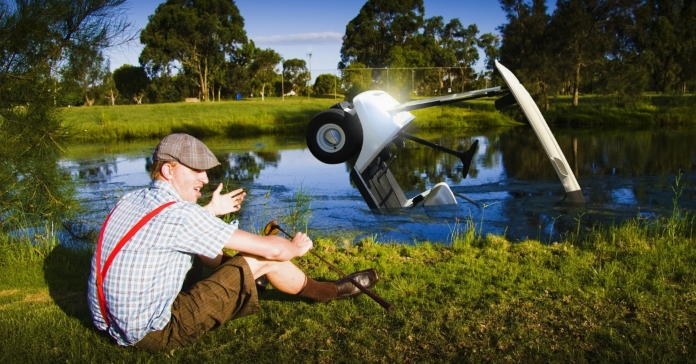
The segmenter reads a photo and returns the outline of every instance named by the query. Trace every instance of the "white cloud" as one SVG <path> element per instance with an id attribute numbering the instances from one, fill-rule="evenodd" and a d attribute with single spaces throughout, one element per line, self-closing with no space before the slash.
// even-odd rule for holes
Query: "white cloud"
<path id="1" fill-rule="evenodd" d="M 322 32 L 320 33 L 306 33 L 258 37 L 252 38 L 257 45 L 261 44 L 268 45 L 304 45 L 308 44 L 317 45 L 341 44 L 343 35 L 336 32 Z"/>

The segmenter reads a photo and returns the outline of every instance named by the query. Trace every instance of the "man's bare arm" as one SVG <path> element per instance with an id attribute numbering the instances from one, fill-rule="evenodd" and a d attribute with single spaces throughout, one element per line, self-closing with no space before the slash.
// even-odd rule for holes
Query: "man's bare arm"
<path id="1" fill-rule="evenodd" d="M 287 261 L 304 255 L 313 247 L 313 243 L 309 237 L 305 234 L 300 232 L 290 241 L 282 237 L 276 235 L 264 236 L 257 235 L 241 230 L 236 230 L 231 236 L 225 245 L 225 248 L 261 257 L 268 260 L 281 261 Z"/>

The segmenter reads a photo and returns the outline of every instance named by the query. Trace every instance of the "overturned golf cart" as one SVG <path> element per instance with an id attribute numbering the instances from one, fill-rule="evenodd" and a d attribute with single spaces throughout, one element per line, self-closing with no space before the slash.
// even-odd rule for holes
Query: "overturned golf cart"
<path id="1" fill-rule="evenodd" d="M 467 151 L 460 152 L 446 148 L 408 134 L 404 132 L 415 117 L 408 111 L 485 97 L 499 97 L 495 103 L 498 109 L 517 103 L 532 126 L 565 190 L 567 200 L 572 203 L 584 203 L 583 194 L 571 169 L 541 113 L 529 94 L 509 70 L 496 61 L 496 66 L 507 85 L 408 102 L 401 104 L 384 91 L 367 91 L 356 96 L 352 103 L 345 101 L 319 113 L 310 122 L 307 129 L 307 144 L 310 151 L 319 161 L 329 164 L 344 163 L 357 154 L 357 159 L 349 176 L 371 209 L 389 210 L 413 207 L 418 205 L 429 206 L 457 204 L 456 196 L 445 182 L 439 183 L 411 198 L 407 198 L 390 170 L 390 166 L 396 157 L 389 148 L 391 144 L 402 145 L 407 139 L 459 157 L 463 165 L 462 174 L 465 179 L 478 147 L 477 139 Z"/>

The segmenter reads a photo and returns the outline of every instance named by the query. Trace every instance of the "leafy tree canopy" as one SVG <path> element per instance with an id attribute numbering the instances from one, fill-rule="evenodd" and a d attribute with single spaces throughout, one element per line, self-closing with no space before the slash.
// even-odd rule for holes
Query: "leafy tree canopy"
<path id="1" fill-rule="evenodd" d="M 315 82 L 313 86 L 313 93 L 321 95 L 340 93 L 342 92 L 341 88 L 341 81 L 339 77 L 335 75 L 329 74 L 322 74 L 317 77 Z"/>
<path id="2" fill-rule="evenodd" d="M 141 104 L 149 82 L 147 75 L 143 67 L 137 67 L 126 64 L 114 71 L 113 76 L 116 88 L 122 94 L 130 98 L 137 104 Z"/>
<path id="3" fill-rule="evenodd" d="M 341 62 L 338 68 L 344 68 L 352 62 L 360 62 L 371 68 L 381 68 L 389 65 L 389 52 L 393 47 L 405 44 L 407 40 L 417 34 L 423 23 L 424 6 L 422 0 L 368 0 L 355 18 L 348 23 L 344 37 L 341 52 Z"/>
<path id="4" fill-rule="evenodd" d="M 280 63 L 281 57 L 278 53 L 271 49 L 266 49 L 264 50 L 256 48 L 252 56 L 252 60 L 249 66 L 253 87 L 261 96 L 263 101 L 265 97 L 267 89 L 272 90 L 271 86 L 278 76 L 275 70 L 276 66 Z"/>
<path id="5" fill-rule="evenodd" d="M 244 20 L 234 2 L 229 0 L 168 0 L 158 6 L 154 14 L 150 16 L 148 24 L 141 34 L 141 41 L 145 46 L 140 56 L 140 64 L 147 66 L 155 75 L 177 63 L 197 77 L 200 95 L 204 100 L 208 100 L 209 83 L 216 69 L 225 68 L 227 59 L 233 57 L 237 48 L 248 42 L 244 28 Z"/>
<path id="6" fill-rule="evenodd" d="M 100 54 L 100 49 L 128 39 L 129 24 L 124 20 L 122 9 L 125 0 L 53 0 L 31 1 L 0 1 L 0 96 L 0 165 L 0 230 L 39 222 L 58 221 L 71 215 L 75 207 L 69 175 L 59 167 L 57 162 L 63 152 L 62 145 L 70 133 L 61 126 L 61 120 L 56 108 L 57 88 L 60 83 L 58 71 L 86 54 Z"/>
<path id="7" fill-rule="evenodd" d="M 284 80 L 292 85 L 292 89 L 296 95 L 300 95 L 300 93 L 306 91 L 308 83 L 310 79 L 310 75 L 305 61 L 301 59 L 290 59 L 283 62 L 283 76 Z"/>

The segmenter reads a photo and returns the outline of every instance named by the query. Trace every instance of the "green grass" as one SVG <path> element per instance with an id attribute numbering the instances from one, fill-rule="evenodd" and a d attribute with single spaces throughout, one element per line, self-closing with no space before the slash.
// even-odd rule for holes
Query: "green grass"
<path id="1" fill-rule="evenodd" d="M 0 348 L 0 362 L 168 362 L 318 363 L 565 362 L 688 362 L 696 356 L 696 287 L 694 218 L 675 207 L 674 216 L 648 220 L 637 219 L 618 226 L 578 231 L 565 241 L 549 244 L 532 241 L 512 243 L 499 236 L 479 236 L 473 222 L 452 227 L 452 242 L 425 242 L 409 245 L 366 239 L 355 245 L 349 237 L 321 236 L 315 240 L 315 251 L 347 272 L 375 266 L 382 278 L 374 291 L 395 306 L 395 312 L 388 313 L 366 296 L 318 305 L 280 294 L 272 289 L 261 295 L 263 311 L 257 315 L 231 321 L 191 346 L 168 353 L 148 353 L 136 349 L 119 347 L 92 327 L 85 299 L 90 250 L 65 249 L 47 237 L 10 241 L 7 236 L 0 237 Z M 312 255 L 295 260 L 314 277 L 332 280 L 339 277 Z"/>
<path id="2" fill-rule="evenodd" d="M 294 97 L 283 100 L 276 98 L 200 103 L 179 103 L 66 108 L 61 110 L 65 125 L 76 141 L 123 140 L 150 138 L 160 138 L 173 132 L 184 132 L 199 137 L 221 136 L 230 137 L 257 135 L 301 135 L 314 115 L 342 100 L 341 95 L 337 100 L 332 97 L 312 98 Z M 696 111 L 696 96 L 648 95 L 622 103 L 610 96 L 582 96 L 579 107 L 571 107 L 569 96 L 556 96 L 551 99 L 550 108 L 544 115 L 548 123 L 582 125 L 683 124 L 696 122 L 693 116 Z M 411 131 L 455 130 L 509 125 L 526 121 L 518 108 L 512 107 L 501 112 L 495 109 L 493 97 L 412 111 L 416 118 L 411 127 Z"/>
<path id="3" fill-rule="evenodd" d="M 451 131 L 469 128 L 480 128 L 502 126 L 517 124 L 512 114 L 500 112 L 495 109 L 494 103 L 495 99 L 491 98 L 485 98 L 459 103 L 451 104 L 411 111 L 416 118 L 413 123 L 413 128 L 420 131 L 446 130 Z"/>
<path id="4" fill-rule="evenodd" d="M 304 130 L 307 122 L 318 112 L 329 107 L 339 101 L 332 98 L 287 98 L 283 101 L 277 98 L 266 98 L 265 102 L 259 99 L 236 101 L 156 104 L 62 108 L 62 115 L 65 124 L 78 140 L 153 138 L 160 137 L 176 132 L 185 132 L 199 137 L 214 136 L 226 136 L 230 137 L 263 134 L 279 134 Z"/>
<path id="5" fill-rule="evenodd" d="M 560 124 L 583 125 L 621 125 L 632 124 L 653 125 L 668 124 L 672 125 L 679 124 L 693 124 L 696 120 L 693 115 L 696 111 L 696 95 L 665 95 L 645 94 L 645 95 L 627 100 L 619 100 L 611 96 L 586 95 L 581 98 L 577 107 L 571 106 L 571 96 L 557 96 L 552 98 L 550 102 L 550 110 L 544 113 L 547 121 Z"/>
<path id="6" fill-rule="evenodd" d="M 182 103 L 83 107 L 62 109 L 64 124 L 75 137 L 76 141 L 115 140 L 124 140 L 150 138 L 159 138 L 174 132 L 184 132 L 199 137 L 222 136 L 230 137 L 254 135 L 278 135 L 289 134 L 298 135 L 304 132 L 306 126 L 313 116 L 343 100 L 330 97 L 309 99 L 292 97 L 284 100 L 273 98 L 236 101 L 228 101 L 204 103 Z M 412 128 L 416 130 L 430 130 L 476 128 L 498 125 L 508 125 L 515 122 L 510 117 L 495 110 L 492 99 L 414 111 L 415 119 Z"/>

